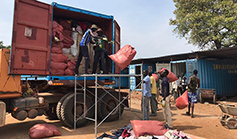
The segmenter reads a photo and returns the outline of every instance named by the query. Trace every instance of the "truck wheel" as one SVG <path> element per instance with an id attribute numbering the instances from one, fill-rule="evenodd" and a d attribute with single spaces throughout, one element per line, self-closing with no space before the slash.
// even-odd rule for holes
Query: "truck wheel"
<path id="1" fill-rule="evenodd" d="M 70 128 L 73 128 L 74 126 L 74 94 L 70 94 L 63 102 L 61 108 L 61 117 L 64 124 Z M 80 118 L 79 117 L 84 114 L 84 95 L 82 94 L 77 94 L 77 116 L 78 120 L 76 124 L 76 127 L 81 127 L 86 125 L 89 121 L 83 117 Z M 93 104 L 93 102 L 89 96 L 87 96 L 86 103 L 86 110 L 90 108 Z M 92 118 L 94 115 L 94 110 L 92 107 L 90 110 L 85 113 L 86 117 Z"/>
<path id="2" fill-rule="evenodd" d="M 48 116 L 49 119 L 52 120 L 57 120 L 58 118 L 56 114 L 56 105 L 58 104 L 54 103 L 50 103 L 49 106 L 49 110 L 45 111 L 45 115 Z"/>
<path id="3" fill-rule="evenodd" d="M 229 129 L 233 129 L 237 128 L 237 120 L 234 118 L 231 117 L 226 120 L 226 124 Z"/>
<path id="4" fill-rule="evenodd" d="M 109 92 L 116 98 L 118 99 L 117 100 L 116 99 L 113 98 L 113 97 L 108 94 L 107 94 L 101 99 L 104 101 L 99 101 L 98 104 L 98 118 L 102 120 L 103 119 L 116 107 L 119 103 L 120 102 L 116 101 L 119 100 L 119 93 L 117 92 Z M 123 104 L 118 107 L 119 109 L 116 109 L 105 121 L 114 121 L 119 119 L 119 110 L 120 109 L 120 115 L 122 115 L 124 108 Z M 121 99 L 122 101 L 122 97 L 121 95 Z M 103 95 L 104 94 L 100 95 L 103 96 Z"/>
<path id="5" fill-rule="evenodd" d="M 68 96 L 72 94 L 73 93 L 67 93 L 69 94 L 65 94 L 58 102 L 56 108 L 56 114 L 59 120 L 63 119 L 61 117 L 61 107 L 63 102 Z"/>

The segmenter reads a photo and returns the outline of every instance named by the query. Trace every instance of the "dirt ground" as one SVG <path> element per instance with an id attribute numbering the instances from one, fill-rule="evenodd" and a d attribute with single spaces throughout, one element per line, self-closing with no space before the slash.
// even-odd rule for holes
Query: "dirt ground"
<path id="1" fill-rule="evenodd" d="M 172 123 L 175 129 L 194 135 L 210 139 L 237 139 L 237 129 L 228 129 L 227 127 L 220 124 L 219 117 L 222 114 L 220 108 L 216 105 L 209 103 L 203 104 L 197 103 L 195 106 L 195 119 L 185 115 L 186 109 L 182 110 L 178 110 L 172 103 L 171 107 L 172 115 Z M 79 128 L 75 130 L 66 128 L 61 124 L 59 120 L 48 120 L 46 116 L 41 116 L 34 119 L 28 119 L 24 121 L 20 121 L 13 119 L 9 113 L 6 119 L 6 124 L 4 127 L 0 127 L 0 139 L 25 139 L 29 138 L 28 134 L 28 130 L 34 125 L 38 123 L 48 123 L 56 125 L 63 135 L 61 136 L 51 138 L 58 139 L 91 139 L 95 138 L 94 131 L 94 122 L 90 122 L 86 127 Z M 139 112 L 133 112 L 125 110 L 122 116 L 120 121 L 109 122 L 105 122 L 99 126 L 98 131 L 98 136 L 105 132 L 111 135 L 111 131 L 118 129 L 123 126 L 129 124 L 130 120 L 141 119 L 138 117 L 142 117 L 142 114 Z M 132 103 L 131 107 L 135 110 L 140 111 L 140 102 L 141 92 L 133 92 L 132 95 Z M 160 104 L 157 117 L 150 117 L 151 121 L 152 120 L 164 121 Z M 228 102 L 226 103 L 237 104 L 237 102 Z"/>

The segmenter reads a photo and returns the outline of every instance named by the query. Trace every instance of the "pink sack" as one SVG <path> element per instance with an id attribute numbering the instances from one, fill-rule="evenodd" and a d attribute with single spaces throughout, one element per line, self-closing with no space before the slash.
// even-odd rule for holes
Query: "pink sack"
<path id="1" fill-rule="evenodd" d="M 53 42 L 52 45 L 52 47 L 56 47 L 63 48 L 63 45 L 65 45 L 61 42 Z"/>
<path id="2" fill-rule="evenodd" d="M 53 21 L 53 29 L 57 29 L 56 28 L 62 32 L 63 31 L 63 27 L 58 23 L 55 21 Z"/>
<path id="3" fill-rule="evenodd" d="M 178 109 L 182 109 L 186 108 L 189 104 L 188 97 L 188 93 L 186 90 L 181 96 L 176 99 L 176 104 L 175 104 Z"/>
<path id="4" fill-rule="evenodd" d="M 51 56 L 51 61 L 58 62 L 65 62 L 68 58 L 69 57 L 63 54 L 56 54 L 52 53 Z"/>
<path id="5" fill-rule="evenodd" d="M 170 83 L 175 81 L 178 80 L 178 79 L 174 73 L 173 73 L 169 70 L 165 68 L 163 68 L 159 70 L 158 73 L 160 73 L 164 70 L 168 70 L 169 71 L 169 75 L 168 73 L 167 77 Z"/>
<path id="6" fill-rule="evenodd" d="M 76 65 L 76 64 L 75 60 L 71 59 L 69 60 L 67 61 L 70 61 L 75 67 Z"/>
<path id="7" fill-rule="evenodd" d="M 60 40 L 58 41 L 63 41 L 64 40 L 64 36 L 62 32 L 59 28 L 54 28 L 56 29 L 53 29 L 53 41 L 56 42 L 57 42 L 54 38 L 55 37 L 56 37 Z"/>
<path id="8" fill-rule="evenodd" d="M 62 70 L 66 69 L 67 65 L 67 64 L 61 62 L 57 62 L 51 61 L 51 68 L 54 69 L 62 69 Z"/>
<path id="9" fill-rule="evenodd" d="M 166 129 L 163 122 L 161 122 L 153 120 L 143 120 L 145 121 L 141 120 L 132 120 L 131 123 L 132 124 L 134 133 L 136 137 L 137 137 L 145 135 L 153 135 L 160 136 L 165 134 L 168 130 L 169 129 Z"/>
<path id="10" fill-rule="evenodd" d="M 59 24 L 62 25 L 64 29 L 66 29 L 70 30 L 71 28 L 71 23 L 70 23 L 66 20 L 61 19 L 60 21 L 59 19 Z"/>
<path id="11" fill-rule="evenodd" d="M 66 36 L 71 36 L 72 35 L 72 31 L 70 30 L 65 29 L 64 31 L 63 29 L 63 34 L 68 35 Z"/>
<path id="12" fill-rule="evenodd" d="M 71 62 L 69 60 L 67 63 L 68 70 L 69 69 L 74 71 L 76 66 Z"/>
<path id="13" fill-rule="evenodd" d="M 68 69 L 68 67 L 65 71 L 65 74 L 69 76 L 73 76 L 74 74 L 74 70 Z"/>
<path id="14" fill-rule="evenodd" d="M 62 48 L 58 47 L 52 47 L 51 50 L 52 53 L 61 54 L 63 54 L 63 52 Z"/>
<path id="15" fill-rule="evenodd" d="M 53 125 L 49 124 L 38 124 L 34 125 L 34 126 L 30 128 L 29 133 L 30 138 L 33 139 L 38 139 L 48 137 L 57 136 L 61 136 L 61 134 L 57 127 Z"/>
<path id="16" fill-rule="evenodd" d="M 136 52 L 134 48 L 135 47 L 133 47 L 130 45 L 126 45 L 115 54 L 109 56 L 116 64 L 117 65 L 118 65 L 121 70 L 122 70 L 128 66 L 136 54 Z"/>
<path id="17" fill-rule="evenodd" d="M 74 41 L 71 36 L 69 36 L 65 34 L 63 34 L 64 40 L 63 38 L 63 43 L 66 43 L 72 45 L 74 44 Z"/>
<path id="18" fill-rule="evenodd" d="M 65 73 L 65 71 L 61 69 L 51 69 L 51 73 L 50 71 L 51 75 L 64 75 Z"/>

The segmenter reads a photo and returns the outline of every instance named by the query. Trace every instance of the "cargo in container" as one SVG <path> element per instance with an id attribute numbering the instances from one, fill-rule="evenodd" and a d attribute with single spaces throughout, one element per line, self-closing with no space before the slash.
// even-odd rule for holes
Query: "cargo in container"
<path id="1" fill-rule="evenodd" d="M 52 34 L 53 20 L 66 20 L 86 23 L 88 29 L 90 24 L 95 24 L 103 29 L 104 34 L 105 34 L 110 42 L 111 39 L 114 43 L 111 48 L 111 45 L 106 44 L 105 48 L 109 51 L 109 54 L 112 54 L 116 52 L 120 49 L 120 28 L 117 22 L 115 21 L 113 16 L 109 15 L 102 14 L 90 11 L 54 3 L 50 5 L 38 1 L 32 0 L 15 0 L 14 16 L 13 29 L 12 42 L 11 55 L 10 70 L 10 74 L 29 75 L 39 75 L 48 76 L 50 75 L 51 65 L 50 66 L 52 55 L 51 56 L 52 40 Z M 112 73 L 121 73 L 117 66 L 116 67 L 112 61 L 112 67 L 106 67 L 107 69 L 112 68 Z M 93 58 L 92 53 L 93 49 L 89 49 L 91 50 L 90 63 L 90 69 L 92 68 Z M 76 57 L 72 58 L 73 59 L 78 59 Z M 83 64 L 83 60 L 81 64 Z"/>

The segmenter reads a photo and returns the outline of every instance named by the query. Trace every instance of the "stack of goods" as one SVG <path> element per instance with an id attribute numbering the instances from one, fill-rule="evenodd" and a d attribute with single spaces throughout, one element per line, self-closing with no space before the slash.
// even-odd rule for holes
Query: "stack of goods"
<path id="1" fill-rule="evenodd" d="M 55 21 L 53 21 L 53 40 L 51 52 L 51 75 L 64 75 L 65 72 L 64 71 L 66 68 L 67 64 L 65 62 L 68 58 L 67 56 L 63 54 L 63 49 L 62 51 L 64 44 L 63 46 L 63 41 L 65 38 L 63 34 L 63 27 Z"/>
<path id="2" fill-rule="evenodd" d="M 82 38 L 83 34 L 84 33 L 85 33 L 88 28 L 90 28 L 91 24 L 86 22 L 80 22 L 69 20 L 61 19 L 57 19 L 58 22 L 54 21 L 53 22 L 53 40 L 51 52 L 51 75 L 62 75 L 73 76 L 74 74 L 74 69 L 75 71 L 77 57 L 79 53 L 79 44 Z M 88 72 L 91 73 L 92 71 L 94 57 L 93 56 L 93 44 L 89 44 L 88 48 L 89 58 L 89 63 Z M 81 74 L 85 73 L 85 61 L 83 56 L 81 63 L 80 62 L 79 73 Z"/>

